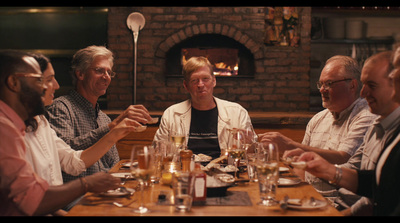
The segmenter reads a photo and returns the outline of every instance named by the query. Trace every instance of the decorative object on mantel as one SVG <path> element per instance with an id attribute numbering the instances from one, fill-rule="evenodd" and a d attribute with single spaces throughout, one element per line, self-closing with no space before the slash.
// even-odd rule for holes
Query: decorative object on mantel
<path id="1" fill-rule="evenodd" d="M 266 23 L 266 33 L 264 43 L 267 45 L 284 46 L 288 46 L 297 47 L 299 43 L 300 38 L 298 32 L 298 25 L 299 25 L 297 9 L 296 7 L 267 7 L 266 15 L 265 19 Z"/>

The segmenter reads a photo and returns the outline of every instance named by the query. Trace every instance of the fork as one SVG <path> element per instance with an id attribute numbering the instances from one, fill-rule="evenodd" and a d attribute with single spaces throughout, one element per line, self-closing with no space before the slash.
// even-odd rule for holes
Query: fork
<path id="1" fill-rule="evenodd" d="M 123 207 L 127 207 L 131 204 L 137 200 L 138 199 L 135 199 L 131 201 L 126 204 L 122 204 L 118 202 L 113 202 L 112 204 L 120 208 Z"/>

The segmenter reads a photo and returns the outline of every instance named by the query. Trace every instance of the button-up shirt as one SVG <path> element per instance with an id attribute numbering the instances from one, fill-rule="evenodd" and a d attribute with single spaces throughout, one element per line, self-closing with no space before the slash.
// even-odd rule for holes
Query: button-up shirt
<path id="1" fill-rule="evenodd" d="M 34 131 L 27 131 L 25 135 L 25 140 L 27 148 L 26 154 L 26 158 L 38 175 L 44 179 L 51 185 L 63 185 L 62 170 L 71 175 L 77 175 L 86 170 L 85 163 L 80 158 L 83 149 L 78 151 L 74 150 L 60 138 L 56 134 L 54 130 L 50 126 L 46 118 L 42 116 L 35 116 L 38 123 L 38 128 Z"/>
<path id="2" fill-rule="evenodd" d="M 29 164 L 25 159 L 25 153 L 26 149 L 24 140 L 25 128 L 26 127 L 23 121 L 12 108 L 0 100 L 0 140 L 1 144 L 0 155 L 0 216 L 23 215 L 33 215 L 42 200 L 45 193 L 49 187 L 48 183 L 37 175 Z"/>
<path id="3" fill-rule="evenodd" d="M 366 134 L 363 143 L 353 156 L 349 159 L 348 163 L 341 165 L 345 167 L 363 170 L 374 170 L 377 164 L 379 156 L 381 153 L 387 142 L 391 137 L 396 137 L 393 134 L 399 124 L 400 126 L 400 106 L 391 113 L 391 114 L 384 118 L 378 117 L 373 123 L 373 124 Z M 340 200 L 337 201 L 340 203 L 342 199 L 346 206 L 351 206 L 352 213 L 355 215 L 364 215 L 368 210 L 368 206 L 372 206 L 372 202 L 368 198 L 357 195 L 343 188 L 342 187 L 339 191 Z"/>
<path id="4" fill-rule="evenodd" d="M 47 110 L 48 118 L 52 128 L 56 131 L 57 135 L 61 138 L 75 150 L 83 150 L 91 146 L 107 133 L 109 132 L 108 124 L 112 121 L 105 113 L 100 110 L 97 103 L 94 109 L 92 104 L 75 90 L 73 90 L 67 95 L 61 96 L 55 99 L 52 105 L 49 106 Z M 63 172 L 63 177 L 64 183 L 78 178 L 83 176 L 90 175 L 97 172 L 103 171 L 107 171 L 119 161 L 119 154 L 114 144 L 113 147 L 98 161 L 78 176 L 73 176 Z"/>
<path id="5" fill-rule="evenodd" d="M 366 132 L 376 118 L 377 116 L 373 114 L 369 111 L 369 107 L 365 99 L 359 98 L 346 109 L 340 113 L 338 117 L 326 109 L 316 114 L 309 122 L 307 126 L 305 136 L 302 143 L 314 147 L 322 149 L 338 151 L 343 151 L 352 156 L 362 143 Z M 316 190 L 326 197 L 337 197 L 337 192 L 336 187 L 306 172 L 306 181 L 313 185 Z"/>

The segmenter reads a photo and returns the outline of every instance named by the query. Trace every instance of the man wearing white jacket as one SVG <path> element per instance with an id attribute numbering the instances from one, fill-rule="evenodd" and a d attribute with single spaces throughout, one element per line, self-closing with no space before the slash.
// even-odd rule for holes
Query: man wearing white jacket
<path id="1" fill-rule="evenodd" d="M 247 110 L 237 103 L 231 102 L 217 98 L 213 96 L 213 90 L 216 85 L 216 79 L 213 73 L 213 68 L 209 61 L 204 57 L 192 57 L 186 63 L 183 68 L 183 75 L 184 79 L 183 84 L 185 88 L 190 94 L 190 99 L 177 104 L 173 105 L 166 109 L 161 119 L 160 126 L 155 135 L 154 141 L 169 140 L 172 124 L 182 125 L 186 135 L 189 138 L 185 142 L 190 150 L 195 154 L 201 153 L 216 158 L 221 155 L 221 149 L 226 149 L 228 141 L 228 131 L 223 131 L 223 129 L 232 129 L 234 128 L 243 129 L 247 126 L 251 126 L 251 121 L 249 116 Z"/>

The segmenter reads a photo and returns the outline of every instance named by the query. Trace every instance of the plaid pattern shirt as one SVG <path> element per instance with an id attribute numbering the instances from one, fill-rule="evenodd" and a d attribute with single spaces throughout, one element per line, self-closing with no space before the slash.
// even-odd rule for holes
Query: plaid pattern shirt
<path id="1" fill-rule="evenodd" d="M 316 114 L 308 123 L 302 144 L 328 150 L 343 151 L 352 156 L 364 141 L 364 137 L 369 128 L 377 117 L 369 111 L 369 106 L 365 99 L 359 98 L 349 107 L 340 113 L 339 117 L 334 117 L 332 113 L 327 109 L 324 110 Z M 337 188 L 333 185 L 306 172 L 305 177 L 306 182 L 310 183 L 321 194 L 326 197 L 337 197 L 338 195 Z"/>
<path id="2" fill-rule="evenodd" d="M 57 135 L 61 138 L 75 150 L 83 150 L 91 146 L 95 143 L 109 131 L 108 125 L 112 120 L 103 112 L 99 108 L 98 103 L 94 109 L 92 104 L 77 92 L 73 90 L 67 95 L 61 96 L 54 100 L 53 104 L 48 107 L 47 112 L 47 116 L 52 128 L 56 131 Z M 85 176 L 101 171 L 106 172 L 120 160 L 118 152 L 115 145 L 103 156 L 103 157 L 78 176 L 73 176 L 62 172 L 64 183 Z"/>

